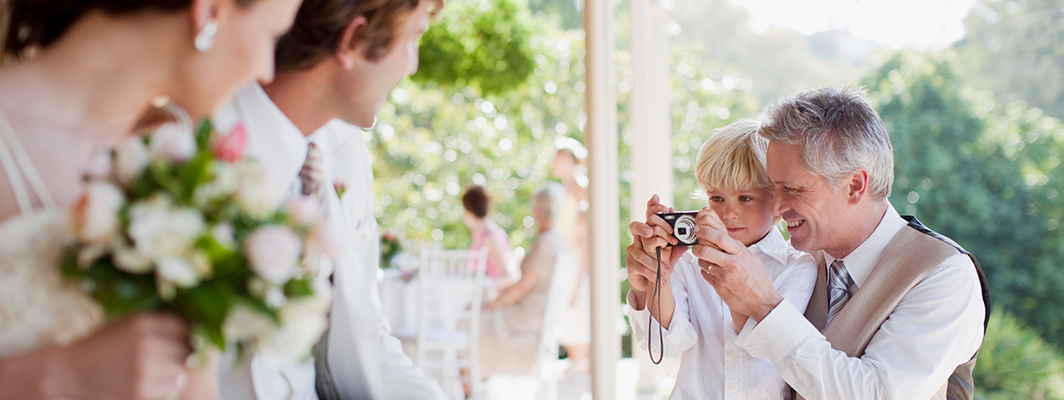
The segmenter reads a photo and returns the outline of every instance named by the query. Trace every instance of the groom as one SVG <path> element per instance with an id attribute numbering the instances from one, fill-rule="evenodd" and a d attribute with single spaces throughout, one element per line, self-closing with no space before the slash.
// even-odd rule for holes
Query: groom
<path id="1" fill-rule="evenodd" d="M 238 93 L 234 102 L 216 115 L 216 120 L 241 120 L 248 130 L 247 156 L 260 159 L 276 182 L 296 193 L 309 195 L 323 205 L 324 215 L 337 229 L 333 236 L 338 246 L 338 255 L 320 268 L 315 285 L 333 296 L 329 329 L 315 349 L 315 359 L 300 365 L 275 366 L 253 359 L 250 374 L 227 376 L 223 370 L 222 391 L 224 398 L 291 399 L 445 399 L 438 385 L 415 367 L 403 352 L 400 341 L 390 334 L 381 312 L 376 286 L 379 250 L 379 237 L 374 212 L 373 178 L 368 151 L 358 127 L 369 128 L 375 124 L 375 115 L 394 86 L 418 68 L 418 39 L 424 32 L 431 16 L 443 6 L 443 0 L 304 0 L 291 30 L 279 40 L 276 51 L 276 78 L 267 86 L 252 85 Z"/>
<path id="2" fill-rule="evenodd" d="M 739 333 L 739 345 L 757 357 L 767 357 L 802 399 L 947 399 L 972 398 L 973 384 L 971 374 L 990 310 L 986 280 L 975 258 L 952 241 L 927 229 L 912 217 L 901 217 L 888 201 L 893 177 L 893 153 L 884 123 L 856 89 L 819 88 L 774 103 L 759 133 L 768 139 L 767 172 L 775 185 L 774 212 L 786 221 L 793 247 L 811 253 L 818 260 L 818 280 L 804 316 L 774 289 L 757 257 L 723 231 L 701 226 L 696 229 L 701 245 L 691 249 L 708 271 L 706 278 L 732 310 L 750 317 Z M 654 233 L 637 221 L 630 226 L 637 246 Z"/>

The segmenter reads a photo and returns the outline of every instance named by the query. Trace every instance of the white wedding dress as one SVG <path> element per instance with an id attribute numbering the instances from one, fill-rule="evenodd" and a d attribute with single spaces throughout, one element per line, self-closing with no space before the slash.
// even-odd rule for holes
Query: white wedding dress
<path id="1" fill-rule="evenodd" d="M 42 347 L 65 345 L 89 335 L 104 323 L 104 315 L 99 305 L 77 285 L 63 278 L 60 271 L 60 259 L 64 248 L 73 242 L 69 208 L 55 206 L 48 191 L 1 113 L 0 116 L 0 170 L 17 201 L 20 214 L 0 222 L 0 358 L 12 356 Z M 34 210 L 32 200 L 34 196 L 42 206 Z"/>

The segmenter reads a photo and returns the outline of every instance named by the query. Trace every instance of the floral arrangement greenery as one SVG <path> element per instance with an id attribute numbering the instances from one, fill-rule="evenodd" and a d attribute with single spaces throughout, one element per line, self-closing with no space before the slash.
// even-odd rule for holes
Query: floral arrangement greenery
<path id="1" fill-rule="evenodd" d="M 398 267 L 393 262 L 395 257 L 401 253 L 403 249 L 403 244 L 399 235 L 399 234 L 391 230 L 381 231 L 380 240 L 380 252 L 381 250 L 380 260 L 381 268 L 389 268 Z"/>
<path id="2" fill-rule="evenodd" d="M 306 198 L 293 200 L 284 208 L 262 165 L 243 157 L 246 135 L 242 124 L 223 136 L 206 119 L 192 133 L 191 123 L 163 125 L 147 137 L 132 137 L 113 150 L 106 171 L 89 178 L 85 193 L 74 208 L 71 219 L 76 240 L 65 253 L 61 268 L 65 276 L 81 284 L 111 319 L 146 309 L 177 313 L 192 326 L 192 344 L 199 352 L 213 346 L 223 350 L 235 343 L 239 355 L 256 352 L 275 362 L 287 362 L 306 357 L 326 327 L 327 297 L 312 288 L 315 261 L 330 252 L 329 235 L 319 215 L 318 203 Z"/>

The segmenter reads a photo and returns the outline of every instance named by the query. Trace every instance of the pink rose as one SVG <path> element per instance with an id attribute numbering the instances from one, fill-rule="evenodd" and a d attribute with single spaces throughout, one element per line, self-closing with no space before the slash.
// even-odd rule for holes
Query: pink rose
<path id="1" fill-rule="evenodd" d="M 108 182 L 94 181 L 88 184 L 85 191 L 74 206 L 72 220 L 76 237 L 82 242 L 100 244 L 108 241 L 119 232 L 120 222 L 118 213 L 125 201 L 124 195 L 115 185 Z"/>
<path id="2" fill-rule="evenodd" d="M 289 216 L 289 221 L 293 224 L 301 226 L 308 226 L 317 222 L 322 218 L 320 201 L 310 196 L 297 196 L 288 201 L 287 208 Z"/>
<path id="3" fill-rule="evenodd" d="M 148 165 L 150 160 L 147 147 L 145 145 L 142 137 L 138 136 L 131 136 L 122 142 L 115 150 L 115 174 L 119 181 L 124 185 L 128 185 L 138 178 Z"/>
<path id="4" fill-rule="evenodd" d="M 312 228 L 308 234 L 306 239 L 306 243 L 308 254 L 324 255 L 334 258 L 340 253 L 342 245 L 341 237 L 343 234 L 337 226 L 329 221 L 323 220 Z"/>
<path id="5" fill-rule="evenodd" d="M 300 238 L 289 227 L 278 225 L 269 225 L 254 230 L 246 239 L 244 245 L 244 252 L 253 271 L 265 280 L 278 285 L 283 284 L 291 278 L 297 272 L 299 255 L 301 250 Z"/>
<path id="6" fill-rule="evenodd" d="M 217 135 L 213 143 L 212 149 L 215 156 L 220 159 L 229 162 L 234 162 L 243 158 L 247 140 L 247 134 L 246 129 L 243 124 L 237 124 L 227 135 Z"/>

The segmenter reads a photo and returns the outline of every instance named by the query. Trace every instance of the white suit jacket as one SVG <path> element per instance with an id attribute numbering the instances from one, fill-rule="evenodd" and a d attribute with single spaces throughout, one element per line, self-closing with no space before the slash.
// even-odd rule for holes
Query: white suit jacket
<path id="1" fill-rule="evenodd" d="M 241 90 L 233 102 L 214 117 L 218 127 L 243 122 L 249 135 L 245 156 L 259 159 L 277 183 L 278 196 L 290 196 L 298 185 L 298 173 L 306 157 L 307 144 L 313 140 L 322 152 L 326 182 L 344 182 L 346 190 L 342 198 L 337 195 L 334 187 L 329 185 L 325 214 L 341 232 L 341 252 L 333 263 L 333 284 L 328 363 L 342 399 L 443 399 L 444 395 L 437 384 L 418 370 L 404 353 L 398 340 L 390 335 L 386 320 L 382 315 L 377 287 L 379 236 L 373 212 L 375 201 L 369 155 L 360 129 L 335 121 L 306 138 L 276 106 L 256 83 Z M 231 374 L 223 363 L 221 381 L 223 397 L 227 399 L 317 399 L 314 388 L 314 363 L 313 359 L 294 365 L 275 366 L 255 357 L 250 362 L 250 374 Z"/>

